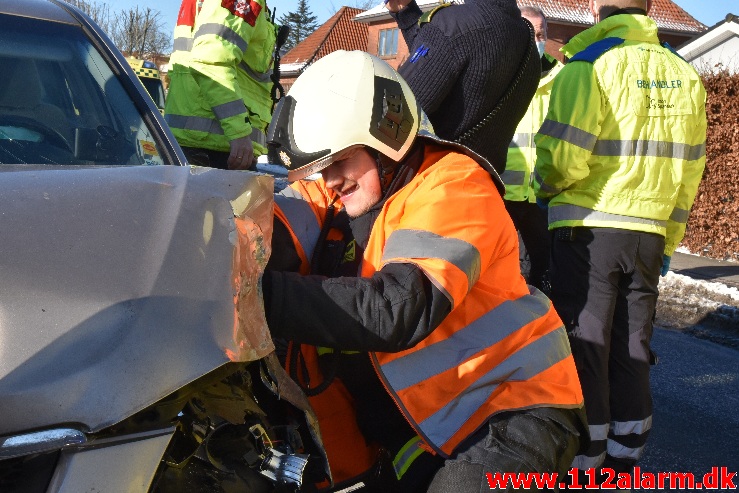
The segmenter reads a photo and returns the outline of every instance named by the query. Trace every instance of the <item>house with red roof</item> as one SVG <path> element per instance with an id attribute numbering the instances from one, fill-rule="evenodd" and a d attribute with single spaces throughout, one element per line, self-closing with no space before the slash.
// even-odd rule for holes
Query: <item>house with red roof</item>
<path id="1" fill-rule="evenodd" d="M 280 70 L 280 81 L 286 92 L 300 73 L 313 62 L 330 53 L 337 50 L 355 50 L 368 51 L 368 25 L 353 20 L 364 11 L 360 9 L 343 6 L 337 12 L 316 30 L 281 57 Z"/>
<path id="2" fill-rule="evenodd" d="M 366 51 L 384 59 L 396 69 L 408 57 L 408 49 L 399 30 L 382 3 L 366 11 L 349 7 L 343 7 L 314 32 L 282 57 L 281 70 L 283 87 L 287 90 L 298 75 L 314 61 L 337 49 Z M 538 6 L 548 19 L 548 37 L 546 51 L 562 61 L 563 57 L 559 50 L 570 38 L 593 25 L 593 18 L 588 7 L 588 0 L 518 0 L 518 6 Z M 670 0 L 654 0 L 649 14 L 657 23 L 661 40 L 676 48 L 706 31 L 707 27 Z M 427 11 L 439 5 L 439 0 L 416 0 L 421 10 Z"/>
<path id="3" fill-rule="evenodd" d="M 720 72 L 724 70 L 732 74 L 739 74 L 739 16 L 729 13 L 724 19 L 699 36 L 684 44 L 678 49 L 678 53 L 686 60 L 691 63 L 701 72 Z"/>

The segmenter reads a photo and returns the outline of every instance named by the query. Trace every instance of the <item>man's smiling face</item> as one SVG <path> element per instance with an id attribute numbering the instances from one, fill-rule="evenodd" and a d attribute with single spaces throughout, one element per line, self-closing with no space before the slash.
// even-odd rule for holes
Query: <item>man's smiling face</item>
<path id="1" fill-rule="evenodd" d="M 333 163 L 321 172 L 327 187 L 337 193 L 348 215 L 353 218 L 358 217 L 367 212 L 382 199 L 382 192 L 378 170 L 378 166 L 374 157 L 363 148 L 359 148 L 347 157 Z"/>

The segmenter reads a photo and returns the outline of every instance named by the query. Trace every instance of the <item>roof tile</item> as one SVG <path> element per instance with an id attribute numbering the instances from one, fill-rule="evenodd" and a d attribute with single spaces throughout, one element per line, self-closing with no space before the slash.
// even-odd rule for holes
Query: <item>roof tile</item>
<path id="1" fill-rule="evenodd" d="M 356 22 L 352 19 L 365 11 L 361 9 L 343 6 L 335 14 L 317 29 L 284 55 L 281 59 L 281 67 L 284 72 L 291 69 L 298 70 L 307 65 L 334 51 L 341 49 L 348 50 L 366 50 L 367 45 L 368 29 L 367 24 Z"/>
<path id="2" fill-rule="evenodd" d="M 593 18 L 588 8 L 589 0 L 517 0 L 518 6 L 535 6 L 541 8 L 548 19 L 580 25 L 593 25 Z M 699 33 L 705 31 L 708 27 L 698 21 L 671 0 L 654 0 L 649 16 L 654 19 L 661 30 L 691 33 Z M 363 13 L 359 18 L 366 21 L 373 18 L 387 15 L 387 11 L 382 4 Z M 418 5 L 424 10 L 428 10 L 438 4 L 438 0 L 417 0 Z M 455 0 L 459 3 L 465 3 L 461 0 Z"/>
<path id="3" fill-rule="evenodd" d="M 593 24 L 593 18 L 588 6 L 588 0 L 518 0 L 518 6 L 535 6 L 541 8 L 548 19 L 581 24 Z M 671 0 L 653 0 L 653 4 L 649 14 L 655 21 L 661 30 L 685 32 L 702 32 L 708 27 L 698 21 Z"/>

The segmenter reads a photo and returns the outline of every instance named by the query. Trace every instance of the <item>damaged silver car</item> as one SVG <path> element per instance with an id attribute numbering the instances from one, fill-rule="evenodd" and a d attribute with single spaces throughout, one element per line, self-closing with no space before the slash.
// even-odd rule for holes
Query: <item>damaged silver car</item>
<path id="1" fill-rule="evenodd" d="M 56 0 L 16 0 L 0 4 L 0 229 L 0 492 L 295 491 L 305 482 L 331 480 L 315 419 L 305 396 L 285 374 L 277 360 L 262 309 L 258 281 L 270 254 L 274 179 L 266 175 L 189 167 L 157 110 L 119 52 L 92 21 L 76 9 Z"/>

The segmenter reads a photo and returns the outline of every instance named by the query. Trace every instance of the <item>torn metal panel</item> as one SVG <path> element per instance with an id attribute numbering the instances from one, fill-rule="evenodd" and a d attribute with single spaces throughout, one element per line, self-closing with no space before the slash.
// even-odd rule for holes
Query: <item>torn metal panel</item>
<path id="1" fill-rule="evenodd" d="M 0 434 L 64 423 L 80 423 L 88 431 L 98 431 L 142 409 L 226 362 L 255 360 L 273 352 L 256 283 L 270 253 L 273 178 L 255 173 L 167 166 L 133 167 L 4 166 L 0 170 L 0 407 Z"/>

